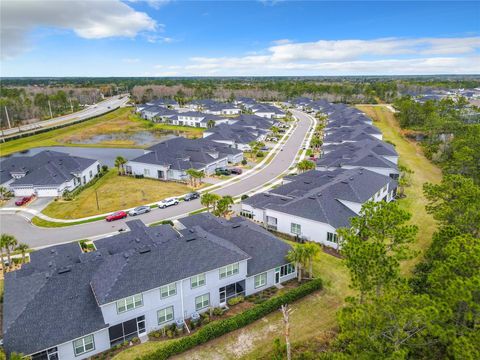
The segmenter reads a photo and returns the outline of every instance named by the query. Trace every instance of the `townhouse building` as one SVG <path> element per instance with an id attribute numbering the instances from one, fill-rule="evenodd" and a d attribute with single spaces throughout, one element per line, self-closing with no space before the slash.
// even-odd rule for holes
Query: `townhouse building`
<path id="1" fill-rule="evenodd" d="M 235 164 L 243 161 L 243 152 L 237 149 L 232 148 L 227 145 L 211 141 L 207 139 L 188 139 L 181 137 L 177 137 L 157 144 L 145 150 L 145 154 L 131 160 L 126 163 L 126 173 L 130 175 L 141 175 L 148 178 L 164 180 L 183 181 L 188 181 L 187 170 L 192 169 L 203 171 L 207 175 L 214 174 L 216 168 L 224 167 L 231 163 Z"/>
<path id="2" fill-rule="evenodd" d="M 350 226 L 350 219 L 358 215 L 364 203 L 370 201 L 392 201 L 396 193 L 396 182 L 391 178 L 363 168 L 349 170 L 337 169 L 330 171 L 320 171 L 314 170 L 298 175 L 285 178 L 283 185 L 273 190 L 255 195 L 242 202 L 242 214 L 268 229 L 284 233 L 302 240 L 313 241 L 335 248 L 339 247 L 336 229 Z"/>
<path id="3" fill-rule="evenodd" d="M 117 344 L 138 337 L 144 340 L 148 333 L 174 323 L 178 326 L 187 326 L 186 320 L 214 307 L 225 307 L 229 298 L 240 295 L 247 296 L 296 277 L 295 267 L 284 259 L 291 247 L 258 226 L 242 218 L 218 219 L 209 214 L 199 214 L 184 219 L 174 228 L 168 224 L 148 228 L 139 220 L 128 222 L 129 231 L 95 241 L 95 251 L 83 253 L 78 243 L 69 243 L 39 250 L 31 253 L 31 261 L 20 269 L 6 274 L 3 308 L 3 341 L 7 354 L 14 352 L 30 355 L 34 359 L 84 359 L 109 349 Z"/>
<path id="4" fill-rule="evenodd" d="M 71 191 L 82 185 L 86 184 L 94 178 L 100 171 L 100 164 L 97 160 L 74 156 L 65 153 L 54 151 L 46 150 L 32 156 L 14 156 L 3 160 L 0 164 L 0 185 L 5 187 L 13 192 L 16 197 L 20 197 L 34 195 L 40 197 L 55 197 L 60 196 L 66 191 Z"/>

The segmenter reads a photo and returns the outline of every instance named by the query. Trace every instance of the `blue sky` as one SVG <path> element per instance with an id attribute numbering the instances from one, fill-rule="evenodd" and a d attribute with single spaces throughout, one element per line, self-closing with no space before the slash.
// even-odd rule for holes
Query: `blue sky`
<path id="1" fill-rule="evenodd" d="M 480 6 L 478 2 L 440 1 L 417 2 L 411 1 L 337 2 L 267 1 L 175 1 L 162 0 L 140 1 L 136 0 L 66 1 L 2 0 L 1 76 L 176 76 L 281 75 L 355 75 L 390 74 L 480 73 Z"/>

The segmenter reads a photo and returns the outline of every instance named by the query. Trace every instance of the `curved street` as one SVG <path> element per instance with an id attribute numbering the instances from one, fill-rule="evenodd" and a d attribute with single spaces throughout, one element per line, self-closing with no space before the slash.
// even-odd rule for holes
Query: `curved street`
<path id="1" fill-rule="evenodd" d="M 66 227 L 52 228 L 42 228 L 32 225 L 24 216 L 17 214 L 0 214 L 1 233 L 11 233 L 21 242 L 27 243 L 31 248 L 38 248 L 78 240 L 98 237 L 116 232 L 127 227 L 124 222 L 134 219 L 130 217 L 125 220 L 120 220 L 110 223 L 99 221 Z M 307 134 L 313 121 L 310 116 L 302 112 L 294 110 L 292 112 L 298 120 L 298 125 L 283 146 L 283 150 L 278 152 L 274 158 L 260 170 L 236 182 L 231 183 L 213 192 L 222 195 L 237 196 L 268 183 L 286 171 L 291 167 L 304 143 Z M 199 199 L 188 202 L 182 202 L 178 205 L 164 209 L 155 209 L 148 213 L 133 218 L 140 219 L 147 224 L 189 213 L 202 208 Z"/>

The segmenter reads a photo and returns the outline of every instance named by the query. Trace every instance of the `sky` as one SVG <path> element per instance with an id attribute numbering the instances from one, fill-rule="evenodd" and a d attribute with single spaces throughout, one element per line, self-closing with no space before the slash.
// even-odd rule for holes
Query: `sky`
<path id="1" fill-rule="evenodd" d="M 371 1 L 263 1 L 97 0 L 84 1 L 70 0 L 1 0 L 0 76 L 104 76 L 308 76 L 341 75 L 480 74 L 480 2 L 474 1 Z"/>

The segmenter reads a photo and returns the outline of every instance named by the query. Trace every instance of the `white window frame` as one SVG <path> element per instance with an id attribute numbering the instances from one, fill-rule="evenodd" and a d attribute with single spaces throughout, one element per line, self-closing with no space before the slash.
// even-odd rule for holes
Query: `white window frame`
<path id="1" fill-rule="evenodd" d="M 191 277 L 190 280 L 191 289 L 192 289 L 206 285 L 206 275 L 204 272 L 203 274 L 199 274 Z"/>
<path id="2" fill-rule="evenodd" d="M 74 340 L 73 343 L 73 347 L 75 356 L 79 356 L 88 352 L 95 350 L 95 345 L 94 336 L 95 335 L 91 334 L 86 336 L 79 339 Z M 87 350 L 86 346 L 91 344 L 92 348 L 88 349 Z M 82 352 L 77 352 L 77 349 L 79 349 L 82 348 Z M 90 341 L 86 342 L 86 339 L 92 340 Z M 81 344 L 79 345 L 76 344 L 80 342 Z"/>
<path id="3" fill-rule="evenodd" d="M 144 168 L 144 176 L 150 176 L 150 169 L 146 168 Z"/>
<path id="4" fill-rule="evenodd" d="M 196 311 L 197 311 L 201 310 L 210 306 L 210 293 L 208 293 L 195 297 L 195 307 Z M 202 306 L 198 307 L 198 301 L 196 300 L 200 299 L 201 297 L 201 305 Z M 205 302 L 204 296 L 205 297 L 207 297 L 207 301 Z"/>
<path id="5" fill-rule="evenodd" d="M 143 295 L 141 294 L 138 294 L 118 300 L 116 302 L 117 313 L 120 314 L 125 312 L 130 311 L 143 306 Z"/>
<path id="6" fill-rule="evenodd" d="M 297 235 L 301 235 L 301 224 L 293 223 L 292 221 L 291 226 L 291 230 L 289 231 L 293 234 Z"/>
<path id="7" fill-rule="evenodd" d="M 163 309 L 158 310 L 157 313 L 157 319 L 158 325 L 159 325 L 172 321 L 174 318 L 174 307 L 172 306 L 170 306 Z M 159 321 L 162 316 L 163 320 L 164 321 Z M 160 313 L 162 313 L 163 311 L 163 315 L 161 316 Z M 171 309 L 171 314 L 170 312 Z"/>
<path id="8" fill-rule="evenodd" d="M 254 288 L 258 288 L 266 286 L 267 282 L 267 272 L 265 272 L 254 276 Z"/>
<path id="9" fill-rule="evenodd" d="M 222 279 L 229 277 L 230 277 L 239 273 L 239 263 L 233 263 L 235 264 L 230 264 L 219 269 L 219 278 Z"/>
<path id="10" fill-rule="evenodd" d="M 161 286 L 160 289 L 160 295 L 161 299 L 164 299 L 169 297 L 174 296 L 177 294 L 177 286 L 176 282 Z M 165 293 L 168 295 L 163 295 Z M 173 290 L 172 288 L 173 285 Z"/>
<path id="11" fill-rule="evenodd" d="M 276 268 L 275 271 L 280 273 L 280 278 L 291 275 L 292 274 L 295 272 L 295 266 L 291 263 L 289 263 Z M 283 276 L 282 274 L 283 272 Z"/>
<path id="12" fill-rule="evenodd" d="M 328 232 L 327 233 L 327 241 L 332 242 L 338 244 L 338 235 L 336 233 Z"/>

